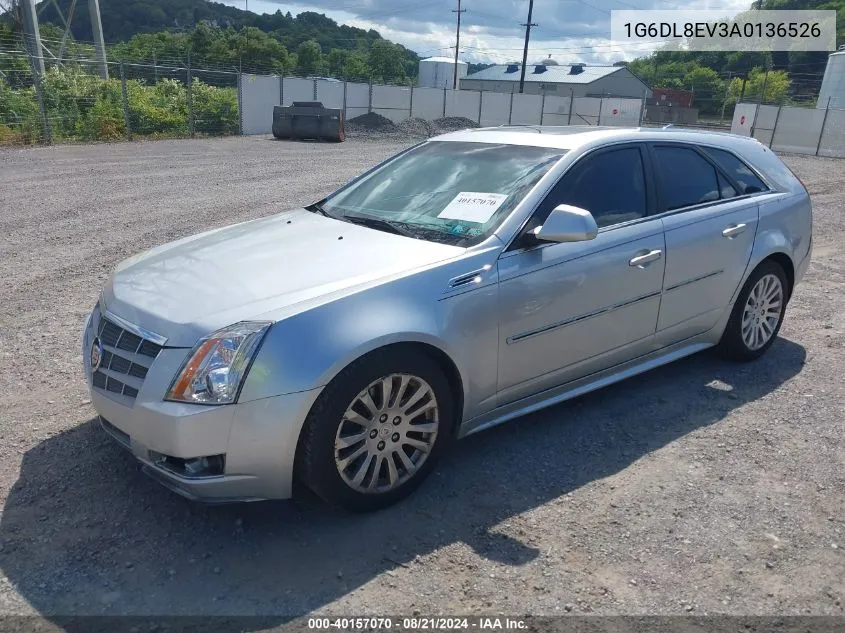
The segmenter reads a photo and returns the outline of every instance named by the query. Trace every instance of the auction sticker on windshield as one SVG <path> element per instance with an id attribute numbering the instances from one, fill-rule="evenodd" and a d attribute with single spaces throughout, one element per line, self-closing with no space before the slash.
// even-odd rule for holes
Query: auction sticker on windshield
<path id="1" fill-rule="evenodd" d="M 482 224 L 486 223 L 509 196 L 505 194 L 470 192 L 460 192 L 440 213 L 437 217 L 444 219 L 451 219 Z"/>

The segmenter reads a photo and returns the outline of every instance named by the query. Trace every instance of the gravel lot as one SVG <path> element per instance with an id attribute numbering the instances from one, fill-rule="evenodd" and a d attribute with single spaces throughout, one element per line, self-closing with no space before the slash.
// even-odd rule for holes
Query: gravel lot
<path id="1" fill-rule="evenodd" d="M 409 501 L 376 515 L 349 516 L 310 501 L 210 507 L 189 503 L 142 476 L 133 460 L 100 434 L 81 374 L 80 329 L 113 265 L 142 249 L 205 229 L 268 214 L 312 201 L 408 142 L 353 139 L 342 145 L 279 142 L 254 137 L 61 147 L 0 151 L 0 341 L 0 504 L 0 614 L 218 614 L 299 615 L 316 610 L 333 614 L 489 613 L 522 614 L 842 614 L 845 597 L 845 292 L 845 161 L 791 156 L 786 160 L 812 191 L 816 214 L 814 262 L 790 306 L 780 338 L 762 361 L 733 366 L 706 353 L 462 441 L 431 480 Z"/>

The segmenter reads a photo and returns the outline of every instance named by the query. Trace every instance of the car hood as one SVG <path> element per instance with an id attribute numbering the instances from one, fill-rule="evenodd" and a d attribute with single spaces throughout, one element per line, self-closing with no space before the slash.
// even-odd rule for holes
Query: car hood
<path id="1" fill-rule="evenodd" d="M 222 327 L 271 312 L 291 313 L 374 282 L 461 255 L 466 249 L 396 235 L 322 216 L 302 208 L 273 216 L 203 233 L 158 247 L 122 262 L 116 269 L 103 292 L 102 301 L 109 312 L 129 322 L 167 338 L 167 346 L 190 347 L 202 336 Z"/>

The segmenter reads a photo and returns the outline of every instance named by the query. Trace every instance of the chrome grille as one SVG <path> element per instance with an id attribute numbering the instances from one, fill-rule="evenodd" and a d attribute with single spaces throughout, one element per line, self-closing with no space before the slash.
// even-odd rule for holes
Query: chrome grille
<path id="1" fill-rule="evenodd" d="M 131 399 L 136 398 L 150 367 L 152 360 L 156 358 L 162 347 L 123 328 L 96 311 L 97 320 L 95 328 L 104 350 L 100 366 L 92 378 L 94 387 L 110 393 L 118 394 Z"/>

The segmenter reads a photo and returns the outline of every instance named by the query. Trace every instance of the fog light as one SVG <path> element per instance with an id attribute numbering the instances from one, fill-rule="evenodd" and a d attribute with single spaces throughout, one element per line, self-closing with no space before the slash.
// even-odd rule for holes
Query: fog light
<path id="1" fill-rule="evenodd" d="M 223 475 L 225 470 L 225 455 L 223 454 L 186 459 L 174 457 L 150 451 L 150 460 L 158 467 L 171 472 L 182 477 L 191 478 L 211 477 Z"/>

